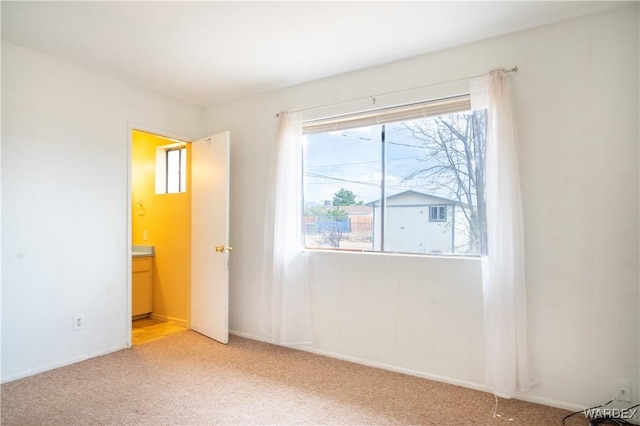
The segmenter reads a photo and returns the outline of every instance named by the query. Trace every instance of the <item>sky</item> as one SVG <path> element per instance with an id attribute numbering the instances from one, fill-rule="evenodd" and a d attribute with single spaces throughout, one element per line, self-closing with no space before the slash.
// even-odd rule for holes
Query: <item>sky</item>
<path id="1" fill-rule="evenodd" d="M 314 202 L 321 203 L 325 200 L 331 200 L 334 194 L 342 188 L 353 191 L 359 200 L 365 203 L 381 199 L 380 187 L 382 174 L 381 155 L 381 138 L 382 124 L 360 128 L 306 135 L 304 147 L 305 203 Z M 424 155 L 426 151 L 419 140 L 412 137 L 399 123 L 385 125 L 386 173 L 387 197 L 410 189 L 441 196 L 432 188 L 426 187 L 424 181 L 405 179 L 408 174 L 425 166 Z"/>

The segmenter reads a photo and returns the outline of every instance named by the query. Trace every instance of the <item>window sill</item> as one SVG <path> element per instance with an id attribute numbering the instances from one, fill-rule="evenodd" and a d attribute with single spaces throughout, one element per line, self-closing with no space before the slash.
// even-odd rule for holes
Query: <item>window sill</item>
<path id="1" fill-rule="evenodd" d="M 311 248 L 303 248 L 302 251 L 306 253 L 326 253 L 352 255 L 365 255 L 389 257 L 416 258 L 443 259 L 449 260 L 451 259 L 460 260 L 475 260 L 479 261 L 482 257 L 479 255 L 447 254 L 429 254 L 390 252 L 367 251 L 354 249 L 333 249 Z"/>

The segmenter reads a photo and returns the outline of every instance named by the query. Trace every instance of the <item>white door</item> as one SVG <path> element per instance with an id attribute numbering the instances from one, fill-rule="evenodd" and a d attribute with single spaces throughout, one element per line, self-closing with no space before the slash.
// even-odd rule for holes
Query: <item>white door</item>
<path id="1" fill-rule="evenodd" d="M 198 332 L 222 343 L 228 343 L 228 287 L 229 227 L 229 167 L 230 133 L 226 131 L 192 143 L 191 190 L 191 227 L 191 328 Z"/>

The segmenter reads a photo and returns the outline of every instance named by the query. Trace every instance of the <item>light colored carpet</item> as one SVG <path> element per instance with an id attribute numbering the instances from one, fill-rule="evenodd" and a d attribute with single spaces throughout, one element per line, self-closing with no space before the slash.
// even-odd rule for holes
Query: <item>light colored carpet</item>
<path id="1" fill-rule="evenodd" d="M 398 424 L 425 425 L 509 425 L 558 425 L 567 411 L 515 400 L 501 400 L 499 408 L 502 418 L 493 418 L 494 397 L 490 394 L 351 363 L 232 336 L 228 345 L 222 345 L 192 331 L 186 331 L 149 343 L 2 385 L 1 425 L 94 425 L 179 425 L 327 424 L 340 425 Z M 568 424 L 587 424 L 576 415 Z"/>

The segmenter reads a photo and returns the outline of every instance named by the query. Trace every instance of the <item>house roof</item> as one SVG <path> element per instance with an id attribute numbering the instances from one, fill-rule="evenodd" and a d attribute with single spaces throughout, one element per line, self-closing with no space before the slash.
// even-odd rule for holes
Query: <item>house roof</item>
<path id="1" fill-rule="evenodd" d="M 390 200 L 396 199 L 399 197 L 403 197 L 409 195 L 415 195 L 420 196 L 427 197 L 431 199 L 435 199 L 439 202 L 447 204 L 455 203 L 456 204 L 461 204 L 457 201 L 446 198 L 434 195 L 413 190 L 407 190 L 402 192 L 392 195 L 386 197 L 387 203 Z M 378 199 L 365 204 L 367 206 L 374 206 L 381 201 Z"/>
<path id="2" fill-rule="evenodd" d="M 366 205 L 353 205 L 349 206 L 339 206 L 340 208 L 349 214 L 371 214 L 372 212 L 372 206 Z"/>

